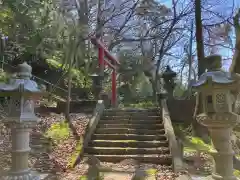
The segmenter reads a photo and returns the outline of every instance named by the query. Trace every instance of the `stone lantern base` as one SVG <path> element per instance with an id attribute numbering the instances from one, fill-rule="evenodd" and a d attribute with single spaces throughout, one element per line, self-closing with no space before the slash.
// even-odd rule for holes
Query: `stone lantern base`
<path id="1" fill-rule="evenodd" d="M 200 176 L 196 175 L 189 175 L 183 174 L 185 175 L 181 175 L 175 179 L 178 180 L 217 180 L 215 179 L 211 176 L 206 176 L 206 177 L 199 175 Z M 234 180 L 240 180 L 239 178 L 234 177 Z M 221 177 L 219 180 L 223 180 Z M 225 180 L 230 180 L 228 179 L 227 179 Z"/>
<path id="2" fill-rule="evenodd" d="M 234 170 L 233 165 L 233 158 L 234 152 L 232 148 L 231 137 L 232 129 L 236 123 L 237 121 L 238 116 L 236 114 L 232 113 L 219 113 L 215 114 L 215 113 L 210 114 L 212 113 L 207 114 L 203 113 L 197 117 L 198 122 L 207 127 L 210 133 L 210 135 L 214 149 L 212 151 L 211 149 L 211 154 L 214 159 L 215 165 L 214 163 L 214 168 L 212 174 L 213 175 L 206 178 L 208 180 L 214 179 L 212 180 L 237 180 L 237 179 L 233 174 Z"/>
<path id="3" fill-rule="evenodd" d="M 215 178 L 212 176 L 209 176 L 205 177 L 200 177 L 185 179 L 188 180 L 239 180 L 239 179 L 235 177 L 227 178 L 223 178 L 221 177 Z M 180 178 L 179 180 L 181 180 Z M 184 178 L 183 180 L 185 180 Z"/>
<path id="4" fill-rule="evenodd" d="M 40 177 L 36 175 L 36 174 L 29 171 L 30 172 L 24 172 L 26 173 L 21 172 L 17 173 L 13 172 L 15 173 L 10 173 L 9 171 L 8 175 L 4 176 L 1 177 L 1 180 L 40 180 Z"/>
<path id="5" fill-rule="evenodd" d="M 32 172 L 30 168 L 28 166 L 28 156 L 31 149 L 30 150 L 29 144 L 30 136 L 30 132 L 32 128 L 36 123 L 32 122 L 28 121 L 30 122 L 19 123 L 12 121 L 12 123 L 9 119 L 10 122 L 4 124 L 7 126 L 11 128 L 12 147 L 11 154 L 12 163 L 10 171 L 7 172 L 0 177 L 1 180 L 40 180 L 37 173 Z"/>

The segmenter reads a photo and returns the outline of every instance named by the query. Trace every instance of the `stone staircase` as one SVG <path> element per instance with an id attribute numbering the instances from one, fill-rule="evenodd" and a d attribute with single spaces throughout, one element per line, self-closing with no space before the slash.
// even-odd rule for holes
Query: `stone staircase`
<path id="1" fill-rule="evenodd" d="M 42 172 L 46 173 L 55 172 L 55 168 L 56 168 L 52 162 L 52 161 L 50 158 L 48 153 L 49 153 L 51 146 L 51 139 L 49 138 L 44 137 L 42 133 L 38 132 L 33 132 L 30 137 L 30 143 L 31 151 L 30 155 L 36 159 L 36 161 L 33 166 L 33 168 L 35 171 Z"/>
<path id="2" fill-rule="evenodd" d="M 112 110 L 105 110 L 94 132 L 88 145 L 84 150 L 86 156 L 91 155 L 97 157 L 100 161 L 107 162 L 112 162 L 116 163 L 121 161 L 125 159 L 134 159 L 140 162 L 144 163 L 159 164 L 168 166 L 172 164 L 172 158 L 170 153 L 169 144 L 167 138 L 165 134 L 164 126 L 161 117 L 160 112 L 158 112 L 158 109 L 138 110 L 129 110 L 131 109 L 121 110 L 116 109 Z"/>

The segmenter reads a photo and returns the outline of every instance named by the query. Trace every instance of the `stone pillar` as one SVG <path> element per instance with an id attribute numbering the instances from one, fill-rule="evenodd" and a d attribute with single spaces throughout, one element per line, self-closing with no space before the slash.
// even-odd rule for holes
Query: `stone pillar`
<path id="1" fill-rule="evenodd" d="M 32 127 L 36 125 L 38 119 L 35 115 L 34 110 L 35 103 L 32 99 L 32 97 L 41 91 L 37 85 L 35 81 L 30 80 L 32 67 L 24 63 L 19 66 L 18 79 L 12 79 L 11 84 L 1 84 L 0 87 L 1 92 L 7 93 L 10 98 L 7 109 L 6 107 L 7 116 L 4 120 L 4 123 L 11 129 L 12 145 L 11 156 L 12 162 L 10 171 L 3 175 L 0 179 L 3 180 L 39 180 L 39 177 L 33 174 L 28 166 L 28 158 L 30 150 L 29 144 L 30 134 Z"/>
<path id="2" fill-rule="evenodd" d="M 222 114 L 206 115 L 198 116 L 197 119 L 199 122 L 208 128 L 212 140 L 213 150 L 211 150 L 211 155 L 213 156 L 214 160 L 214 167 L 211 178 L 217 180 L 234 180 L 238 179 L 233 175 L 233 160 L 234 152 L 232 148 L 231 137 L 232 130 L 234 126 L 236 121 L 236 117 L 234 114 L 226 113 L 227 114 Z"/>
<path id="3" fill-rule="evenodd" d="M 212 138 L 212 142 L 215 150 L 212 153 L 215 163 L 214 170 L 212 174 L 213 179 L 232 180 L 236 180 L 236 178 L 233 174 L 233 157 L 234 153 L 232 148 L 231 139 L 231 135 L 232 129 L 231 127 L 227 127 L 225 128 L 209 128 L 210 134 Z"/>

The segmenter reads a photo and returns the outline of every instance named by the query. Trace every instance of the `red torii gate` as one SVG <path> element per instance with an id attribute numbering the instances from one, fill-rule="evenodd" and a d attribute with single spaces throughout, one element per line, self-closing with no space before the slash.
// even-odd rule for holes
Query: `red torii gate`
<path id="1" fill-rule="evenodd" d="M 100 70 L 104 71 L 105 64 L 106 65 L 112 69 L 112 95 L 111 102 L 113 107 L 116 107 L 117 103 L 117 85 L 116 80 L 117 82 L 116 75 L 117 65 L 120 65 L 120 62 L 113 56 L 111 54 L 106 48 L 102 42 L 100 41 L 102 40 L 95 38 L 97 37 L 92 37 L 91 40 L 92 44 L 94 44 L 98 49 L 98 59 Z M 104 58 L 106 57 L 107 59 Z"/>

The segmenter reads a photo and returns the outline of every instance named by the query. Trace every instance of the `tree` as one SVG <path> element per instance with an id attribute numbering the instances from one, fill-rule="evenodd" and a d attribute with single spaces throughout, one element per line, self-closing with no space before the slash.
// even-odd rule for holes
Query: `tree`
<path id="1" fill-rule="evenodd" d="M 231 11 L 228 11 L 226 7 L 223 12 L 222 7 L 222 5 L 219 1 L 218 3 L 211 1 L 203 1 L 195 0 L 195 19 L 196 27 L 195 31 L 196 35 L 197 57 L 198 73 L 198 78 L 206 70 L 208 63 L 205 58 L 205 54 L 212 54 L 217 53 L 219 47 L 225 47 L 224 45 L 229 42 L 229 33 L 231 29 L 230 23 L 231 23 L 230 19 L 232 18 L 232 11 L 233 7 L 230 8 Z M 195 121 L 193 123 L 194 129 L 196 134 L 201 137 L 207 134 L 205 128 L 201 127 L 202 126 Z M 198 97 L 198 102 L 196 105 L 195 109 L 194 118 L 201 110 L 201 93 Z M 203 13 L 205 15 L 202 15 L 202 11 Z M 218 8 L 215 7 L 218 6 Z M 203 35 L 204 32 L 204 37 Z"/>
<path id="2" fill-rule="evenodd" d="M 198 68 L 198 77 L 200 77 L 205 70 L 204 61 L 204 40 L 202 32 L 203 30 L 201 10 L 201 0 L 195 0 L 195 13 L 196 31 L 196 40 L 197 50 Z M 200 94 L 196 97 L 197 101 L 194 114 L 194 119 L 192 123 L 195 135 L 200 137 L 207 141 L 207 138 L 205 138 L 207 135 L 207 129 L 197 122 L 196 118 L 197 114 L 202 111 L 201 100 L 201 93 L 198 93 Z"/>
<path id="3" fill-rule="evenodd" d="M 154 99 L 157 99 L 155 97 L 157 89 L 156 85 L 159 78 L 158 76 L 161 66 L 163 59 L 168 57 L 172 55 L 170 50 L 174 49 L 183 38 L 183 28 L 180 24 L 181 20 L 193 11 L 188 3 L 181 11 L 177 12 L 177 5 L 181 5 L 177 3 L 173 3 L 173 11 L 172 11 L 164 5 L 161 4 L 154 1 L 142 1 L 142 5 L 141 3 L 136 10 L 136 15 L 139 20 L 137 22 L 136 20 L 131 22 L 131 26 L 132 31 L 137 33 L 132 34 L 132 36 L 126 33 L 123 37 L 119 38 L 124 46 L 132 44 L 132 47 L 139 47 L 143 57 L 143 59 L 148 66 L 146 66 L 145 75 L 149 77 L 149 79 L 152 83 Z M 157 60 L 156 67 L 153 66 Z"/>
<path id="4" fill-rule="evenodd" d="M 67 67 L 68 79 L 68 90 L 65 115 L 66 121 L 71 129 L 76 139 L 79 140 L 78 134 L 71 122 L 70 113 L 71 98 L 72 80 L 73 68 L 78 68 L 84 65 L 86 54 L 86 46 L 85 41 L 87 36 L 86 33 L 86 29 L 85 22 L 86 24 L 85 15 L 79 15 L 80 20 L 76 19 L 72 14 L 67 14 L 67 16 L 65 12 L 58 12 L 58 15 L 56 19 L 56 26 L 60 26 L 59 31 L 60 35 L 57 40 L 58 44 L 61 44 L 61 48 L 63 56 L 62 60 L 62 64 Z"/>
<path id="5" fill-rule="evenodd" d="M 229 70 L 231 72 L 240 73 L 240 53 L 239 55 L 240 47 L 240 26 L 239 22 L 240 16 L 240 10 L 239 8 L 236 14 L 233 19 L 234 25 L 235 34 L 236 38 L 235 47 L 235 51 L 233 56 L 232 63 Z"/>
<path id="6" fill-rule="evenodd" d="M 204 71 L 205 71 L 203 62 L 204 60 L 204 47 L 203 32 L 202 34 L 203 28 L 202 22 L 201 7 L 201 0 L 195 0 L 195 12 L 196 30 L 196 41 L 197 49 L 198 67 L 198 76 L 200 77 Z"/>
<path id="7" fill-rule="evenodd" d="M 143 82 L 147 80 L 143 77 L 144 75 L 144 65 L 142 59 L 141 54 L 138 54 L 135 52 L 127 50 L 123 50 L 118 53 L 118 57 L 121 63 L 118 70 L 119 76 L 119 80 L 121 81 L 120 90 L 120 96 L 123 96 L 125 102 L 130 102 L 135 100 L 136 98 L 136 90 L 141 83 L 145 83 Z M 140 92 L 141 94 L 141 89 Z"/>

